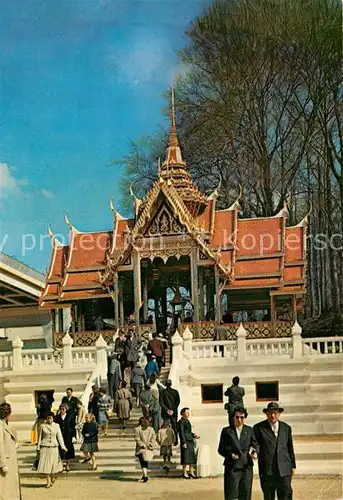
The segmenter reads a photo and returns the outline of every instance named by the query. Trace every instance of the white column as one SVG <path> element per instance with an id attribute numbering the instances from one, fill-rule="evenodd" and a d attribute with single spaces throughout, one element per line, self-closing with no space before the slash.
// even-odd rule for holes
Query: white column
<path id="1" fill-rule="evenodd" d="M 182 358 L 183 352 L 183 346 L 184 342 L 177 329 L 175 333 L 172 337 L 171 341 L 173 348 L 172 353 L 173 359 L 173 363 Z"/>
<path id="2" fill-rule="evenodd" d="M 236 333 L 237 337 L 236 345 L 237 347 L 237 361 L 245 361 L 246 359 L 246 336 L 247 332 L 242 323 L 241 323 Z"/>
<path id="3" fill-rule="evenodd" d="M 100 335 L 95 344 L 96 350 L 96 361 L 98 372 L 99 376 L 100 374 L 101 379 L 106 380 L 107 376 L 107 344 L 102 335 Z"/>
<path id="4" fill-rule="evenodd" d="M 187 326 L 184 332 L 183 333 L 183 351 L 191 357 L 192 355 L 192 342 L 193 336 L 192 332 L 188 326 Z"/>
<path id="5" fill-rule="evenodd" d="M 292 329 L 293 351 L 292 356 L 293 359 L 297 359 L 301 358 L 303 354 L 302 345 L 302 336 L 301 338 L 302 329 L 298 322 L 296 321 L 292 328 Z"/>
<path id="6" fill-rule="evenodd" d="M 62 365 L 63 369 L 68 369 L 72 368 L 73 364 L 72 355 L 72 350 L 73 340 L 69 334 L 70 333 L 66 333 L 62 340 Z"/>
<path id="7" fill-rule="evenodd" d="M 21 370 L 22 368 L 22 351 L 23 343 L 19 336 L 17 336 L 12 342 L 12 370 L 14 371 Z"/>

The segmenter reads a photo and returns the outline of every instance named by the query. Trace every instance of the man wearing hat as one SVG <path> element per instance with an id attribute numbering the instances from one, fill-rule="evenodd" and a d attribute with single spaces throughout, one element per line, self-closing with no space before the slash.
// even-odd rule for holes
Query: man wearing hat
<path id="1" fill-rule="evenodd" d="M 280 414 L 285 410 L 276 402 L 270 402 L 263 410 L 267 417 L 267 419 L 257 424 L 253 428 L 256 440 L 259 446 L 259 452 L 258 457 L 260 481 L 265 500 L 275 500 L 275 492 L 278 500 L 292 500 L 292 494 L 291 479 L 296 466 L 292 437 L 292 431 L 290 426 L 284 422 L 279 420 Z"/>

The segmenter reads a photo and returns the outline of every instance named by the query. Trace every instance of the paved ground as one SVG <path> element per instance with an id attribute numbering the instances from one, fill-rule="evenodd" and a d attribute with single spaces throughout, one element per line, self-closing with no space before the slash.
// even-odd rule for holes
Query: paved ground
<path id="1" fill-rule="evenodd" d="M 43 499 L 51 500 L 55 499 L 72 500 L 94 500 L 94 498 L 107 498 L 138 500 L 174 500 L 181 495 L 188 500 L 223 500 L 222 483 L 222 478 L 193 480 L 188 481 L 172 478 L 152 479 L 146 484 L 137 483 L 133 478 L 123 481 L 106 478 L 102 479 L 91 478 L 83 479 L 75 478 L 71 479 L 63 475 L 52 488 L 47 490 L 44 487 L 44 480 L 22 479 L 22 500 L 30 500 Z M 342 478 L 321 478 L 317 477 L 305 478 L 295 478 L 293 482 L 294 495 L 292 500 L 342 500 Z M 262 496 L 259 488 L 258 481 L 254 480 L 254 489 L 253 500 L 261 500 Z"/>

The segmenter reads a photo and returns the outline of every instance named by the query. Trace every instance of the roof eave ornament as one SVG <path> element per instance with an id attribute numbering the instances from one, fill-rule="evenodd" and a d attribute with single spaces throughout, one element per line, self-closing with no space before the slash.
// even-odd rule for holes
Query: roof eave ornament
<path id="1" fill-rule="evenodd" d="M 124 220 L 124 217 L 116 210 L 113 202 L 113 198 L 110 198 L 110 202 L 109 203 L 111 212 L 113 213 L 113 218 L 115 222 L 119 220 Z"/>
<path id="2" fill-rule="evenodd" d="M 219 195 L 219 192 L 221 188 L 222 182 L 222 177 L 220 173 L 219 176 L 219 183 L 215 190 L 208 196 L 207 201 L 209 201 L 217 199 Z"/>
<path id="3" fill-rule="evenodd" d="M 51 225 L 49 225 L 48 228 L 48 234 L 49 236 L 52 240 L 54 245 L 59 246 L 63 246 L 63 243 L 57 239 L 57 238 L 54 234 L 52 230 Z"/>
<path id="4" fill-rule="evenodd" d="M 142 203 L 142 199 L 139 198 L 135 196 L 132 185 L 130 185 L 130 189 L 129 187 L 131 198 L 132 196 L 134 204 L 134 208 L 135 216 L 139 215 L 138 214 L 139 208 L 140 207 Z"/>
<path id="5" fill-rule="evenodd" d="M 231 206 L 226 210 L 230 211 L 239 209 L 240 205 L 240 203 L 239 203 L 243 195 L 243 187 L 240 183 L 239 186 L 239 192 L 238 196 Z"/>
<path id="6" fill-rule="evenodd" d="M 295 227 L 304 227 L 308 224 L 308 220 L 310 215 L 311 214 L 313 209 L 313 205 L 310 199 L 309 204 L 309 209 L 307 213 L 303 218 Z"/>
<path id="7" fill-rule="evenodd" d="M 65 222 L 71 232 L 75 234 L 79 233 L 80 231 L 77 230 L 72 224 L 69 219 L 67 212 L 65 212 Z"/>
<path id="8" fill-rule="evenodd" d="M 284 200 L 283 206 L 281 210 L 273 217 L 276 218 L 287 218 L 287 217 L 289 213 L 287 204 L 287 200 Z"/>

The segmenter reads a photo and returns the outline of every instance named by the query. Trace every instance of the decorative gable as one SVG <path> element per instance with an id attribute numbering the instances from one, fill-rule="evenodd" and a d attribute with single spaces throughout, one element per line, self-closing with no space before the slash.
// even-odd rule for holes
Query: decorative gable
<path id="1" fill-rule="evenodd" d="M 187 232 L 183 226 L 174 215 L 170 209 L 164 204 L 162 206 L 153 219 L 146 232 L 146 235 L 154 236 L 159 235 L 170 235 L 183 234 Z"/>

